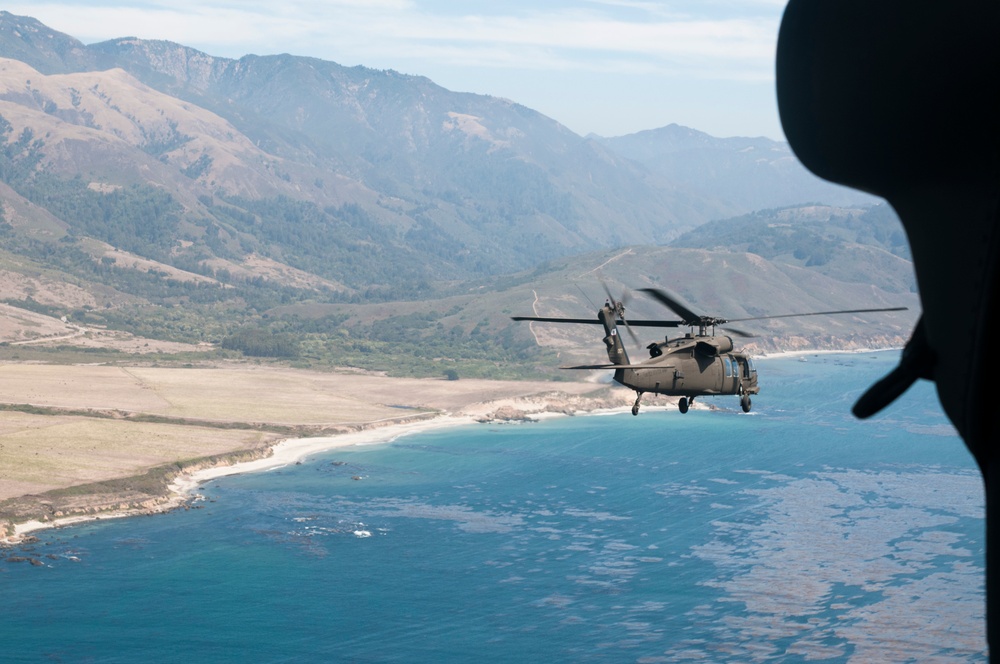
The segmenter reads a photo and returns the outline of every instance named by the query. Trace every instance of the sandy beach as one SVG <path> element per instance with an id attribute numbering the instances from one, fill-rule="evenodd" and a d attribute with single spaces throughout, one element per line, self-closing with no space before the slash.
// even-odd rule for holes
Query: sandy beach
<path id="1" fill-rule="evenodd" d="M 446 427 L 476 423 L 474 417 L 442 415 L 425 421 L 386 425 L 360 431 L 332 436 L 281 440 L 272 447 L 270 455 L 255 460 L 209 466 L 195 471 L 182 473 L 175 477 L 168 487 L 169 493 L 165 500 L 152 509 L 131 508 L 91 515 L 74 515 L 47 521 L 33 520 L 15 524 L 11 535 L 4 540 L 8 543 L 17 542 L 28 534 L 41 529 L 63 527 L 99 519 L 118 518 L 167 511 L 180 507 L 196 496 L 196 490 L 203 483 L 217 478 L 238 474 L 271 470 L 299 462 L 311 455 L 343 447 L 391 442 L 405 435 Z"/>
<path id="2" fill-rule="evenodd" d="M 126 509 L 94 515 L 76 515 L 48 521 L 33 520 L 15 524 L 12 535 L 2 541 L 15 543 L 34 531 L 69 526 L 94 520 L 118 518 L 169 511 L 198 498 L 197 488 L 206 482 L 222 477 L 255 472 L 264 472 L 300 462 L 312 455 L 347 447 L 390 443 L 404 436 L 445 428 L 482 423 L 482 419 L 469 415 L 442 415 L 422 421 L 379 426 L 369 429 L 334 436 L 281 440 L 272 447 L 270 455 L 256 460 L 216 465 L 180 474 L 169 485 L 169 498 L 152 509 Z M 529 413 L 519 412 L 532 421 L 569 416 L 571 413 L 556 413 L 543 410 Z M 592 415 L 628 413 L 628 405 L 616 408 L 605 408 L 575 412 L 571 415 L 587 414 Z M 545 403 L 543 399 L 533 404 L 544 408 Z M 500 405 L 500 409 L 510 409 L 510 403 Z M 648 410 L 666 407 L 660 404 Z M 522 398 L 521 405 L 527 405 Z"/>
<path id="3" fill-rule="evenodd" d="M 443 415 L 426 421 L 390 425 L 336 436 L 282 440 L 272 447 L 270 456 L 255 460 L 205 468 L 178 476 L 170 485 L 171 491 L 184 499 L 194 492 L 199 485 L 216 478 L 245 473 L 266 471 L 298 463 L 311 455 L 339 448 L 392 442 L 403 436 L 448 427 L 476 423 L 475 418 L 468 416 Z"/>
<path id="4" fill-rule="evenodd" d="M 627 407 L 632 398 L 628 389 L 589 382 L 557 382 L 419 379 L 403 379 L 356 373 L 327 373 L 243 365 L 208 368 L 171 368 L 0 364 L 0 528 L 9 544 L 40 528 L 67 526 L 85 520 L 161 512 L 185 505 L 201 483 L 220 476 L 265 470 L 295 463 L 309 455 L 343 446 L 374 444 L 430 429 L 489 421 L 504 421 Z"/>

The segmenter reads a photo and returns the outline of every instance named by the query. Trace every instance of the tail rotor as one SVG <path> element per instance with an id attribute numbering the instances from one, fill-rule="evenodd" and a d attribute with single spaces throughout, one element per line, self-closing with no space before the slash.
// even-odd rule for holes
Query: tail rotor
<path id="1" fill-rule="evenodd" d="M 607 296 L 607 303 L 615 313 L 616 318 L 621 320 L 624 325 L 630 337 L 637 348 L 641 349 L 642 345 L 637 335 L 632 328 L 625 316 L 626 302 L 630 299 L 630 295 L 629 291 L 625 290 L 620 299 L 615 299 L 605 280 L 602 277 L 601 284 Z"/>

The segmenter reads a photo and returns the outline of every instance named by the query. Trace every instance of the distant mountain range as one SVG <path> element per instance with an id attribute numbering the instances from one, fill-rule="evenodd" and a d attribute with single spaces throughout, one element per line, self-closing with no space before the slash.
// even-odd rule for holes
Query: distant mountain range
<path id="1" fill-rule="evenodd" d="M 874 205 L 874 199 L 818 180 L 798 164 L 786 144 L 763 139 L 720 139 L 675 125 L 619 138 L 580 137 L 553 120 L 507 99 L 448 91 L 425 78 L 286 55 L 217 58 L 175 43 L 124 38 L 87 46 L 32 19 L 0 11 L 0 267 L 9 277 L 0 299 L 42 313 L 68 315 L 84 306 L 90 321 L 143 333 L 134 313 L 147 306 L 178 305 L 229 321 L 200 324 L 203 336 L 251 321 L 274 306 L 302 302 L 338 303 L 430 299 L 468 290 L 470 281 L 501 278 L 558 259 L 625 246 L 668 243 L 712 220 L 735 218 L 758 210 L 813 203 L 857 208 Z M 878 271 L 859 267 L 854 274 L 882 283 Z M 183 336 L 175 326 L 160 324 L 156 334 Z M 886 287 L 898 290 L 901 281 L 893 274 Z"/>
<path id="2" fill-rule="evenodd" d="M 763 138 L 716 138 L 693 129 L 673 124 L 666 127 L 644 131 L 616 138 L 594 138 L 610 149 L 645 166 L 653 173 L 706 199 L 722 201 L 735 213 L 797 205 L 810 202 L 843 206 L 877 203 L 876 199 L 849 188 L 834 185 L 816 177 L 801 165 L 788 144 Z"/>

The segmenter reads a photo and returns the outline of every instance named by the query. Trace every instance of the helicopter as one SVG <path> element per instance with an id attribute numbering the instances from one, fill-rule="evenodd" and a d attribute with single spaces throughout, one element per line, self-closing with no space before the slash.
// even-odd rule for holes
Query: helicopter
<path id="1" fill-rule="evenodd" d="M 674 296 L 661 289 L 651 288 L 640 289 L 676 314 L 680 320 L 626 320 L 624 302 L 614 299 L 605 285 L 608 298 L 604 306 L 598 310 L 596 319 L 528 316 L 514 316 L 511 320 L 549 323 L 592 324 L 603 325 L 605 333 L 604 341 L 610 363 L 604 364 L 561 367 L 570 370 L 588 370 L 613 369 L 616 382 L 635 391 L 637 396 L 631 410 L 633 415 L 638 415 L 643 394 L 649 393 L 680 397 L 677 408 L 685 414 L 698 396 L 737 395 L 744 413 L 750 412 L 752 405 L 751 395 L 759 394 L 757 368 L 748 353 L 736 350 L 731 336 L 716 334 L 716 326 L 740 337 L 750 337 L 754 335 L 729 326 L 728 323 L 792 317 L 903 311 L 908 307 L 874 308 L 788 314 L 733 319 L 697 314 Z M 636 363 L 630 361 L 619 332 L 619 325 L 623 325 L 637 345 L 642 346 L 632 327 L 691 328 L 684 336 L 648 344 L 649 359 Z"/>

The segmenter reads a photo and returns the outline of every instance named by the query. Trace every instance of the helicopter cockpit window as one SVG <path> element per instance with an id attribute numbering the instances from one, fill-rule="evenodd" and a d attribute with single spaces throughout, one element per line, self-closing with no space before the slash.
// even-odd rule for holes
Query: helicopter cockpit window
<path id="1" fill-rule="evenodd" d="M 752 359 L 748 357 L 744 366 L 744 377 L 749 379 L 752 374 L 756 374 L 756 367 L 755 367 Z"/>
<path id="2" fill-rule="evenodd" d="M 725 364 L 726 366 L 726 378 L 734 377 L 739 375 L 738 365 L 736 359 L 729 355 Z"/>

